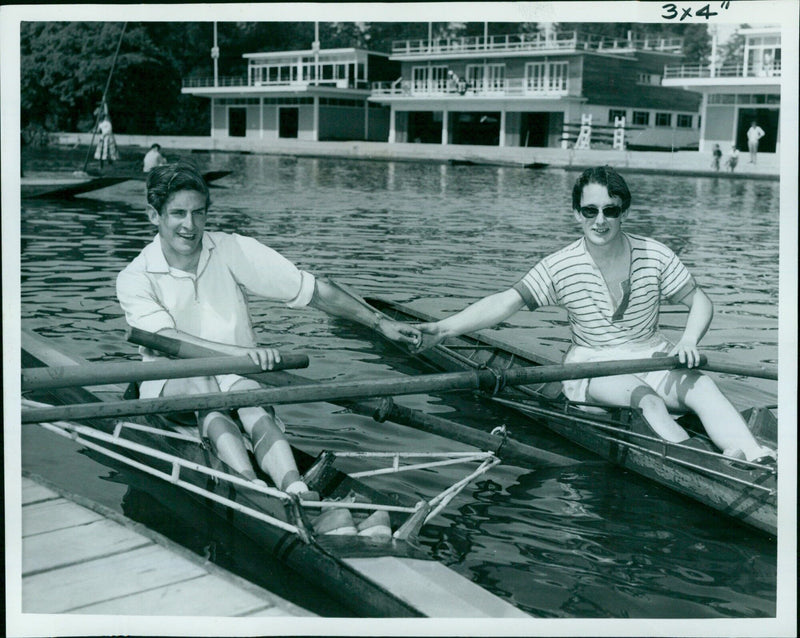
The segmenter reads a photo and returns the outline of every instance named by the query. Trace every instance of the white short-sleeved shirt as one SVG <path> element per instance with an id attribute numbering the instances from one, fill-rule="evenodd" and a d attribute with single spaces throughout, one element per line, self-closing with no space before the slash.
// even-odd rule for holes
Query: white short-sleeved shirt
<path id="1" fill-rule="evenodd" d="M 552 305 L 564 307 L 568 312 L 573 344 L 578 347 L 605 348 L 650 340 L 656 333 L 661 298 L 680 300 L 694 288 L 695 284 L 691 275 L 671 249 L 656 240 L 626 233 L 631 249 L 630 279 L 623 283 L 621 302 L 616 306 L 601 272 L 587 250 L 584 237 L 543 259 L 526 274 L 514 287 L 522 296 L 529 308 Z"/>
<path id="2" fill-rule="evenodd" d="M 196 273 L 189 273 L 169 266 L 164 256 L 159 235 L 117 276 L 117 295 L 129 326 L 152 332 L 173 328 L 201 338 L 227 344 L 249 347 L 257 345 L 248 308 L 247 294 L 284 302 L 291 307 L 304 307 L 312 300 L 315 284 L 314 275 L 301 270 L 277 252 L 254 239 L 221 232 L 205 232 L 202 239 L 202 250 Z M 145 359 L 154 357 L 143 349 Z"/>

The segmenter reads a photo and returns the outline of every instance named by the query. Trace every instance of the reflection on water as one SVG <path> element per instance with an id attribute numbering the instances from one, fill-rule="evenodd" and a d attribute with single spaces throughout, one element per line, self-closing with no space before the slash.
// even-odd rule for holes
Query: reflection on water
<path id="1" fill-rule="evenodd" d="M 401 399 L 404 404 L 488 428 L 503 424 L 527 443 L 574 456 L 578 462 L 567 469 L 500 467 L 465 492 L 424 533 L 421 540 L 439 559 L 530 613 L 546 617 L 763 617 L 775 614 L 775 547 L 772 542 L 666 490 L 606 464 L 545 432 L 538 432 L 519 416 L 465 400 L 418 396 Z M 467 302 L 512 284 L 539 259 L 575 238 L 578 229 L 569 209 L 569 195 L 576 173 L 491 167 L 207 154 L 196 157 L 206 166 L 235 171 L 212 190 L 213 208 L 208 227 L 257 237 L 309 271 L 330 275 L 366 294 L 380 294 L 436 314 L 458 310 Z M 629 175 L 634 204 L 626 229 L 662 240 L 677 252 L 716 303 L 716 317 L 703 345 L 752 363 L 777 361 L 778 185 L 764 182 Z M 122 184 L 71 202 L 24 201 L 21 218 L 23 326 L 66 344 L 91 361 L 135 358 L 135 348 L 125 342 L 125 324 L 114 295 L 115 276 L 142 248 L 155 231 L 144 216 L 141 183 Z M 364 330 L 311 310 L 294 310 L 256 299 L 251 306 L 259 339 L 266 345 L 310 354 L 312 365 L 302 374 L 321 380 L 379 378 L 410 369 L 395 349 L 372 341 Z M 352 415 L 330 405 L 282 406 L 294 442 L 314 452 L 326 447 L 348 450 L 446 450 L 455 447 L 445 441 Z M 542 348 L 555 358 L 567 348 L 564 316 L 558 311 L 519 312 L 498 335 Z M 81 469 L 75 454 L 57 454 L 41 450 L 56 443 L 35 436 L 23 452 L 26 468 L 67 481 L 73 473 L 87 489 L 103 494 L 103 487 L 84 485 L 87 471 L 108 485 L 108 472 Z M 196 549 L 223 557 L 236 569 L 246 569 L 231 540 L 206 530 L 203 521 L 183 522 L 174 535 Z M 455 468 L 380 479 L 380 488 L 428 498 L 462 475 Z M 104 492 L 113 506 L 137 513 L 151 524 L 171 519 L 152 502 L 152 492 L 136 485 L 121 500 L 115 491 Z M 685 314 L 663 316 L 666 331 L 680 329 Z"/>

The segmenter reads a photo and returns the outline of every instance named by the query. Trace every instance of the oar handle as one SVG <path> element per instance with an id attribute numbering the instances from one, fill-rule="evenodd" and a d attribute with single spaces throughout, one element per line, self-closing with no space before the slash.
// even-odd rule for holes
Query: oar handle
<path id="1" fill-rule="evenodd" d="M 189 343 L 170 337 L 153 333 L 136 328 L 130 328 L 127 337 L 128 341 L 137 345 L 143 346 L 177 358 L 190 358 L 215 357 L 220 355 L 219 351 Z M 297 354 L 281 354 L 281 362 L 275 363 L 271 371 L 305 368 L 309 366 L 309 359 L 307 355 Z"/>

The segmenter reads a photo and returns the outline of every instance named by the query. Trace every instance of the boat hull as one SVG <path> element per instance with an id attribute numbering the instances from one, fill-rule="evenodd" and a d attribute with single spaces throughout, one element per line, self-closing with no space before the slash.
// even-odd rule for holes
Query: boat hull
<path id="1" fill-rule="evenodd" d="M 372 617 L 472 616 L 527 617 L 523 612 L 432 559 L 409 539 L 381 540 L 366 536 L 313 536 L 307 542 L 297 534 L 272 526 L 199 495 L 193 494 L 198 506 L 222 518 L 302 577 L 320 587 L 359 616 Z M 287 522 L 295 522 L 281 501 L 249 489 L 211 480 L 204 474 L 188 471 L 182 478 L 240 504 Z M 232 473 L 207 448 L 191 442 L 165 438 L 133 429 L 125 438 L 211 468 Z M 399 503 L 341 472 L 334 469 L 326 474 L 324 483 L 316 487 L 323 499 L 341 499 L 354 493 L 371 503 L 413 506 L 409 503 Z M 45 339 L 23 331 L 22 367 L 26 368 L 47 365 L 59 366 L 86 362 L 61 352 Z M 65 388 L 51 391 L 37 391 L 31 398 L 50 403 L 82 403 L 101 400 L 85 388 Z M 293 449 L 300 471 L 305 472 L 316 459 L 301 450 Z M 112 433 L 117 422 L 100 419 L 84 423 L 106 433 Z M 438 601 L 424 594 L 433 588 L 442 592 L 442 599 Z M 447 598 L 446 591 L 464 591 L 464 596 Z M 398 516 L 393 513 L 393 528 L 399 524 Z M 153 422 L 164 428 L 164 420 Z M 423 563 L 425 570 L 412 568 Z M 385 567 L 384 571 L 377 570 L 377 564 Z"/>
<path id="2" fill-rule="evenodd" d="M 494 398 L 487 395 L 487 399 L 502 403 L 597 455 L 773 536 L 777 534 L 777 473 L 773 467 L 738 465 L 723 458 L 706 437 L 698 423 L 690 417 L 681 421 L 691 435 L 689 441 L 679 444 L 670 444 L 656 435 L 636 409 L 619 409 L 590 412 L 566 401 L 560 393 L 560 384 L 543 384 L 531 386 L 506 387 Z M 498 370 L 555 363 L 520 348 L 501 343 L 489 337 L 466 335 L 416 355 L 427 364 L 445 372 L 489 366 Z M 778 422 L 770 410 L 753 408 L 743 414 L 755 436 L 763 443 L 776 448 Z M 434 320 L 430 316 L 400 305 L 377 299 L 368 299 L 369 303 L 396 320 L 417 322 Z"/>

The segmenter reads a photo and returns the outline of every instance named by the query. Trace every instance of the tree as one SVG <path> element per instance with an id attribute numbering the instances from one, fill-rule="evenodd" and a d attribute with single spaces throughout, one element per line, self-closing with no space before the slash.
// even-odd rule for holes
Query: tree
<path id="1" fill-rule="evenodd" d="M 107 100 L 116 132 L 155 132 L 154 125 L 158 113 L 173 107 L 180 92 L 180 74 L 172 59 L 154 44 L 141 24 L 133 23 L 127 25 L 120 45 L 123 24 L 90 22 L 28 23 L 21 24 L 21 88 L 22 126 L 37 124 L 51 130 L 90 130 L 96 120 L 95 113 L 108 83 Z M 115 51 L 119 43 L 120 48 L 110 83 L 108 82 Z"/>

